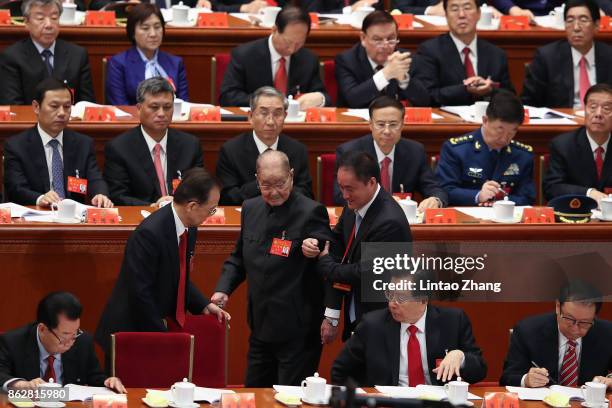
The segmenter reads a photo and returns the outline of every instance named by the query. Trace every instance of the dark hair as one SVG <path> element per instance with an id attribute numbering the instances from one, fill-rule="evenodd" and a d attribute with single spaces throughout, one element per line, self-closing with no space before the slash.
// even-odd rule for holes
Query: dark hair
<path id="1" fill-rule="evenodd" d="M 163 32 L 165 36 L 165 21 L 161 12 L 157 5 L 149 3 L 141 3 L 132 7 L 128 13 L 126 29 L 127 36 L 130 42 L 134 45 L 136 44 L 135 39 L 135 31 L 137 24 L 142 23 L 152 15 L 156 15 L 159 19 L 161 23 Z"/>
<path id="2" fill-rule="evenodd" d="M 519 98 L 513 93 L 504 89 L 500 89 L 495 91 L 486 110 L 486 115 L 489 120 L 499 120 L 503 122 L 522 124 L 524 120 L 524 108 Z"/>
<path id="3" fill-rule="evenodd" d="M 392 24 L 394 25 L 397 33 L 397 24 L 395 20 L 392 15 L 385 11 L 381 10 L 376 10 L 367 15 L 364 19 L 362 23 L 362 32 L 367 33 L 368 28 L 373 25 Z"/>
<path id="4" fill-rule="evenodd" d="M 565 4 L 564 13 L 564 19 L 565 19 L 570 8 L 576 7 L 580 7 L 582 6 L 588 9 L 592 19 L 596 24 L 600 19 L 599 6 L 595 0 L 567 0 Z"/>
<path id="5" fill-rule="evenodd" d="M 278 13 L 276 17 L 275 24 L 279 33 L 283 33 L 287 25 L 294 23 L 300 23 L 305 24 L 308 28 L 308 33 L 310 32 L 311 26 L 311 19 L 309 13 L 299 7 L 295 6 L 286 6 Z"/>
<path id="6" fill-rule="evenodd" d="M 344 167 L 352 170 L 359 181 L 367 184 L 373 176 L 377 182 L 380 182 L 380 168 L 377 160 L 367 153 L 362 151 L 354 150 L 353 151 L 349 151 L 342 155 L 337 161 L 336 165 L 337 169 Z"/>
<path id="7" fill-rule="evenodd" d="M 197 201 L 201 203 L 205 203 L 208 201 L 210 193 L 215 187 L 219 187 L 218 182 L 203 168 L 196 167 L 184 172 L 182 180 L 176 189 L 174 195 L 174 202 L 181 204 L 186 204 L 191 201 Z"/>
<path id="8" fill-rule="evenodd" d="M 167 79 L 160 76 L 152 77 L 144 80 L 139 84 L 137 88 L 136 95 L 137 103 L 144 103 L 147 94 L 152 95 L 157 95 L 163 93 L 171 93 L 174 99 L 174 95 L 175 97 L 174 89 L 171 84 Z"/>
<path id="9" fill-rule="evenodd" d="M 58 317 L 63 314 L 68 319 L 73 321 L 81 317 L 82 306 L 78 299 L 72 294 L 68 292 L 52 292 L 45 296 L 39 303 L 37 309 L 37 322 L 42 323 L 50 329 L 55 329 L 58 325 Z"/>
<path id="10" fill-rule="evenodd" d="M 474 0 L 476 7 L 478 7 L 478 9 L 481 5 L 485 4 L 485 1 L 483 0 Z M 443 4 L 443 8 L 445 11 L 447 10 L 448 0 L 442 0 Z M 436 5 L 440 2 L 437 2 L 433 5 Z"/>
<path id="11" fill-rule="evenodd" d="M 580 279 L 572 279 L 562 286 L 560 291 L 558 300 L 561 307 L 566 302 L 576 302 L 595 305 L 596 314 L 598 314 L 602 306 L 602 300 L 600 292 L 589 284 Z"/>
<path id="12" fill-rule="evenodd" d="M 594 93 L 605 93 L 609 95 L 610 96 L 612 96 L 612 88 L 609 84 L 605 83 L 600 83 L 592 86 L 588 89 L 584 97 L 584 105 L 586 106 L 589 96 Z"/>
<path id="13" fill-rule="evenodd" d="M 368 109 L 370 118 L 372 118 L 374 110 L 390 107 L 395 108 L 401 112 L 402 120 L 403 120 L 405 109 L 404 105 L 398 100 L 394 98 L 390 97 L 386 95 L 382 95 L 374 99 L 370 104 Z"/>
<path id="14" fill-rule="evenodd" d="M 67 90 L 71 97 L 71 104 L 73 101 L 73 96 L 72 92 L 67 83 L 67 81 L 63 81 L 53 77 L 49 77 L 39 82 L 35 89 L 34 99 L 40 105 L 44 99 L 46 92 L 50 91 L 59 90 Z"/>
<path id="15" fill-rule="evenodd" d="M 388 282 L 398 281 L 413 282 L 414 284 L 414 289 L 410 289 L 411 295 L 415 298 L 423 300 L 430 300 L 434 293 L 428 289 L 423 289 L 428 287 L 427 282 L 433 280 L 434 276 L 431 271 L 423 270 L 421 269 L 414 271 L 402 268 L 397 269 L 387 270 L 382 277 Z"/>

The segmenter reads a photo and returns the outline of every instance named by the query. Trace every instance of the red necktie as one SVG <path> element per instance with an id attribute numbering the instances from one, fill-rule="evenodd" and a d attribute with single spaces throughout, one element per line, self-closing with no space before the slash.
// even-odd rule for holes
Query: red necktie
<path id="1" fill-rule="evenodd" d="M 408 367 L 409 387 L 415 387 L 421 384 L 425 384 L 425 380 L 424 375 L 421 357 L 420 345 L 416 335 L 418 328 L 411 324 L 408 328 L 410 334 L 407 347 L 408 351 Z"/>
<path id="2" fill-rule="evenodd" d="M 161 151 L 161 146 L 158 142 L 154 148 L 154 164 L 159 184 L 160 188 L 161 196 L 167 196 L 167 189 L 165 183 L 165 178 L 163 172 L 160 153 Z"/>
<path id="3" fill-rule="evenodd" d="M 601 179 L 603 164 L 604 160 L 603 159 L 604 147 L 600 146 L 594 150 L 596 155 L 595 157 L 595 161 L 597 172 L 598 180 Z"/>
<path id="4" fill-rule="evenodd" d="M 466 78 L 468 78 L 476 76 L 474 68 L 471 60 L 469 56 L 470 54 L 470 50 L 467 46 L 463 49 L 464 59 L 464 63 Z"/>
<path id="5" fill-rule="evenodd" d="M 391 184 L 390 177 L 389 168 L 391 161 L 390 157 L 385 157 L 381 162 L 381 183 L 383 187 L 386 191 L 391 193 Z"/>
<path id="6" fill-rule="evenodd" d="M 281 57 L 278 65 L 278 69 L 274 78 L 274 84 L 275 88 L 285 95 L 287 94 L 287 83 L 288 83 L 286 67 L 285 62 L 285 58 Z"/>
<path id="7" fill-rule="evenodd" d="M 576 353 L 576 341 L 568 340 L 565 354 L 563 359 L 559 377 L 560 379 L 560 384 L 563 386 L 577 386 L 578 374 L 578 363 Z"/>
<path id="8" fill-rule="evenodd" d="M 590 83 L 587 70 L 586 63 L 587 62 L 584 56 L 580 59 L 579 66 L 579 88 L 580 102 L 584 107 L 584 97 L 590 86 Z"/>
<path id="9" fill-rule="evenodd" d="M 185 298 L 186 276 L 186 267 L 187 245 L 187 230 L 180 237 L 178 251 L 179 249 L 180 273 L 178 287 L 176 307 L 176 319 L 178 324 L 182 327 L 185 322 Z"/>
<path id="10" fill-rule="evenodd" d="M 47 361 L 48 365 L 45 373 L 43 379 L 45 381 L 50 382 L 49 379 L 53 379 L 53 383 L 57 383 L 57 380 L 54 368 L 54 364 L 55 358 L 52 354 L 47 357 Z"/>

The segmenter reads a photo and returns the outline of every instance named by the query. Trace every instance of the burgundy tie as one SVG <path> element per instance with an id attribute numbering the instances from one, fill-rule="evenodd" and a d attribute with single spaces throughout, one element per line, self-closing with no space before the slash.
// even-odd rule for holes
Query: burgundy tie
<path id="1" fill-rule="evenodd" d="M 415 387 L 421 384 L 425 384 L 425 380 L 424 375 L 421 357 L 420 345 L 418 340 L 416 337 L 416 333 L 418 329 L 415 325 L 411 325 L 407 328 L 410 334 L 408 342 L 408 367 L 409 387 Z"/>
<path id="2" fill-rule="evenodd" d="M 284 57 L 281 57 L 279 61 L 278 68 L 274 80 L 274 85 L 276 89 L 285 95 L 287 94 L 287 86 L 288 81 L 287 76 L 286 66 L 285 62 L 286 62 Z"/>
<path id="3" fill-rule="evenodd" d="M 577 386 L 578 374 L 578 363 L 576 353 L 576 341 L 568 340 L 564 357 L 562 363 L 560 373 L 560 384 L 563 386 L 568 386 L 572 387 Z"/>
<path id="4" fill-rule="evenodd" d="M 176 308 L 176 319 L 178 324 L 183 327 L 185 320 L 185 297 L 186 275 L 186 266 L 187 244 L 187 230 L 180 236 L 179 247 L 180 275 L 179 277 Z"/>
<path id="5" fill-rule="evenodd" d="M 391 184 L 389 168 L 391 161 L 390 157 L 385 157 L 381 162 L 381 183 L 383 187 L 386 191 L 390 193 L 392 192 L 391 188 Z"/>
<path id="6" fill-rule="evenodd" d="M 469 56 L 470 54 L 470 50 L 467 46 L 463 49 L 464 59 L 464 63 L 466 78 L 468 78 L 476 76 L 474 68 L 471 60 Z"/>
<path id="7" fill-rule="evenodd" d="M 160 153 L 161 151 L 161 146 L 158 142 L 154 148 L 154 164 L 159 184 L 161 196 L 167 196 L 167 189 L 165 183 L 165 178 L 163 172 Z"/>
<path id="8" fill-rule="evenodd" d="M 598 179 L 599 181 L 601 178 L 604 160 L 603 159 L 604 148 L 600 145 L 599 147 L 595 149 L 595 155 L 596 153 L 595 160 L 596 167 Z"/>
<path id="9" fill-rule="evenodd" d="M 54 365 L 55 358 L 52 354 L 47 357 L 47 361 L 48 365 L 45 374 L 43 378 L 44 381 L 50 382 L 49 379 L 53 379 L 53 383 L 57 383 L 56 372 L 55 374 Z"/>

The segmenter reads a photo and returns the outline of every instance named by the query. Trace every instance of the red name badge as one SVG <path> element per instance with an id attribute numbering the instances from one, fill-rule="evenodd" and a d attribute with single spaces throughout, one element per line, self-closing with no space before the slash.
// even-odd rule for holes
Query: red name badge
<path id="1" fill-rule="evenodd" d="M 306 122 L 317 122 L 321 123 L 326 122 L 336 122 L 336 112 L 335 108 L 309 108 L 306 112 Z"/>
<path id="2" fill-rule="evenodd" d="M 88 180 L 83 178 L 79 178 L 71 176 L 68 176 L 67 181 L 67 189 L 69 192 L 86 195 L 87 191 Z"/>
<path id="3" fill-rule="evenodd" d="M 116 17 L 114 11 L 90 11 L 92 10 L 86 12 L 85 25 L 88 26 L 99 26 L 112 27 L 116 26 Z"/>
<path id="4" fill-rule="evenodd" d="M 340 290 L 346 292 L 350 292 L 351 290 L 351 285 L 342 283 L 335 283 L 332 285 L 334 289 Z"/>
<path id="5" fill-rule="evenodd" d="M 601 16 L 600 19 L 600 26 L 599 30 L 602 31 L 612 31 L 612 17 L 610 16 Z"/>
<path id="6" fill-rule="evenodd" d="M 311 29 L 319 28 L 319 18 L 318 13 L 311 12 L 309 14 L 311 21 Z"/>
<path id="7" fill-rule="evenodd" d="M 200 122 L 220 122 L 221 118 L 220 107 L 216 106 L 215 107 L 197 108 L 190 108 L 190 120 Z"/>
<path id="8" fill-rule="evenodd" d="M 88 208 L 86 216 L 87 223 L 98 224 L 119 224 L 119 216 L 117 208 Z"/>
<path id="9" fill-rule="evenodd" d="M 229 26 L 227 13 L 198 13 L 197 26 L 203 28 L 228 28 Z"/>
<path id="10" fill-rule="evenodd" d="M 413 196 L 412 195 L 411 193 L 403 193 L 397 192 L 399 193 L 395 193 L 391 194 L 394 195 L 392 196 L 400 200 L 409 199 Z"/>
<path id="11" fill-rule="evenodd" d="M 11 223 L 11 210 L 8 208 L 0 208 L 0 224 L 7 224 Z"/>
<path id="12" fill-rule="evenodd" d="M 425 224 L 457 224 L 457 213 L 455 209 L 450 208 L 446 208 L 442 209 L 438 208 L 436 209 L 431 208 L 425 210 Z"/>
<path id="13" fill-rule="evenodd" d="M 116 120 L 114 108 L 108 107 L 86 107 L 84 114 L 84 121 L 92 121 L 111 122 Z"/>
<path id="14" fill-rule="evenodd" d="M 173 195 L 176 190 L 181 181 L 180 179 L 173 179 L 172 182 L 172 189 L 173 189 L 172 193 Z"/>
<path id="15" fill-rule="evenodd" d="M 277 7 L 278 5 L 278 3 L 274 0 L 266 0 L 267 5 L 273 7 Z"/>
<path id="16" fill-rule="evenodd" d="M 525 30 L 529 28 L 529 16 L 516 16 L 502 15 L 500 21 L 500 29 L 505 30 Z"/>
<path id="17" fill-rule="evenodd" d="M 10 10 L 5 9 L 1 9 L 3 10 L 0 10 L 0 25 L 10 25 L 12 24 Z"/>
<path id="18" fill-rule="evenodd" d="M 532 208 L 525 208 L 523 211 L 523 223 L 528 224 L 538 224 L 542 223 L 547 224 L 551 224 L 555 223 L 555 219 L 553 209 L 549 207 L 534 207 Z"/>
<path id="19" fill-rule="evenodd" d="M 395 20 L 399 30 L 408 30 L 413 29 L 414 18 L 414 14 L 401 14 L 399 15 L 393 15 L 394 20 Z"/>
<path id="20" fill-rule="evenodd" d="M 405 109 L 404 123 L 432 123 L 432 108 L 421 108 L 409 107 Z"/>
<path id="21" fill-rule="evenodd" d="M 604 193 L 607 194 L 612 194 L 612 187 L 605 187 L 604 189 Z"/>
<path id="22" fill-rule="evenodd" d="M 270 254 L 285 257 L 289 257 L 290 252 L 292 243 L 291 241 L 277 238 L 274 238 L 270 249 Z"/>
<path id="23" fill-rule="evenodd" d="M 6 121 L 10 121 L 11 119 L 11 117 L 10 106 L 0 106 L 0 121 L 4 122 Z"/>

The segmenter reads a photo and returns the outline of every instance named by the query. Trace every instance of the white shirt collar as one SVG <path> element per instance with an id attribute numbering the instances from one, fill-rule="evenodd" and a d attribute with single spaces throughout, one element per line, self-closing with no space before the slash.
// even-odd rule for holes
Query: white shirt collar
<path id="1" fill-rule="evenodd" d="M 473 57 L 477 57 L 477 34 L 474 38 L 470 44 L 465 44 L 451 32 L 449 32 L 450 36 L 458 51 L 462 59 L 463 59 L 463 49 L 467 46 L 470 50 L 471 54 Z"/>
<path id="2" fill-rule="evenodd" d="M 40 124 L 37 124 L 37 128 L 42 141 L 43 146 L 47 146 L 48 143 L 52 140 L 57 140 L 59 143 L 60 147 L 64 148 L 63 147 L 63 131 L 62 131 L 54 138 L 51 136 L 40 127 Z"/>
<path id="3" fill-rule="evenodd" d="M 157 142 L 147 133 L 142 125 L 141 126 L 141 130 L 148 147 L 150 153 L 153 153 L 155 146 L 158 142 Z M 167 151 L 167 138 L 168 132 L 166 129 L 166 132 L 164 136 L 159 143 L 161 146 L 162 152 L 166 153 Z"/>
<path id="4" fill-rule="evenodd" d="M 136 48 L 136 49 L 142 60 L 142 61 L 146 63 L 150 61 L 154 61 L 157 62 L 158 54 L 158 50 L 155 51 L 153 58 L 152 58 L 149 60 L 141 50 L 137 47 Z"/>
<path id="5" fill-rule="evenodd" d="M 566 345 L 569 340 L 568 338 L 564 336 L 560 330 L 558 330 L 559 334 L 559 346 L 560 350 L 565 350 L 566 346 Z M 581 337 L 575 340 L 576 344 L 576 349 L 579 349 L 581 345 L 582 339 Z"/>
<path id="6" fill-rule="evenodd" d="M 374 61 L 368 56 L 367 57 L 367 58 L 374 72 L 375 71 L 376 73 L 376 69 L 379 64 L 378 64 Z M 383 68 L 386 64 L 382 64 Z"/>
<path id="7" fill-rule="evenodd" d="M 50 47 L 46 48 L 41 45 L 32 39 L 32 41 L 39 54 L 41 54 L 45 49 L 49 49 L 51 52 L 54 57 L 55 55 L 55 49 L 56 41 L 53 42 Z"/>
<path id="8" fill-rule="evenodd" d="M 391 160 L 391 164 L 395 163 L 394 162 L 395 144 L 389 154 L 385 155 L 382 151 L 378 145 L 374 139 L 373 142 L 379 166 L 385 157 L 389 157 Z"/>
<path id="9" fill-rule="evenodd" d="M 272 35 L 270 35 L 268 39 L 268 45 L 272 60 L 273 64 L 276 64 L 283 56 L 278 53 L 274 47 L 272 41 Z M 290 59 L 290 55 L 289 57 L 284 57 L 285 59 L 285 63 L 288 64 Z"/>
<path id="10" fill-rule="evenodd" d="M 358 214 L 363 218 L 361 219 L 365 218 L 366 214 L 368 210 L 379 193 L 380 191 L 380 184 L 377 184 L 377 188 L 375 193 L 369 202 L 359 209 L 355 211 Z"/>
<path id="11" fill-rule="evenodd" d="M 425 327 L 426 329 L 425 322 L 426 322 L 427 306 L 423 314 L 420 319 L 416 322 L 414 324 L 417 328 L 419 332 L 424 333 L 425 333 Z M 402 322 L 401 325 L 401 333 L 406 332 L 409 326 L 413 324 L 410 323 L 406 323 Z"/>
<path id="12" fill-rule="evenodd" d="M 595 151 L 600 145 L 597 144 L 590 135 L 588 129 L 586 130 L 587 138 L 587 139 L 590 145 L 591 149 L 592 152 L 595 153 Z M 606 153 L 607 155 L 608 150 L 607 148 L 610 141 L 610 135 L 608 135 L 608 137 L 606 141 L 601 145 L 604 149 L 604 153 Z"/>
<path id="13" fill-rule="evenodd" d="M 45 360 L 45 362 L 50 355 L 51 355 L 46 349 L 42 343 L 40 339 L 39 331 L 37 325 L 36 330 L 36 336 L 39 352 L 39 360 Z M 54 356 L 56 360 L 61 359 L 61 355 L 60 353 L 56 353 L 52 355 Z"/>
<path id="14" fill-rule="evenodd" d="M 589 68 L 594 67 L 596 62 L 595 61 L 594 46 L 591 47 L 591 48 L 584 56 L 587 62 L 588 66 L 586 67 Z M 572 47 L 571 46 L 572 59 L 574 67 L 578 67 L 581 59 L 583 56 L 579 51 Z"/>
<path id="15" fill-rule="evenodd" d="M 176 211 L 175 207 L 174 202 L 170 203 L 171 207 L 175 223 L 175 224 L 177 239 L 180 239 L 180 237 L 187 229 L 181 220 Z"/>
<path id="16" fill-rule="evenodd" d="M 267 150 L 269 147 L 273 150 L 277 150 L 279 138 L 278 135 L 275 141 L 271 146 L 267 146 L 256 134 L 254 130 L 253 131 L 253 138 L 255 142 L 257 148 L 260 154 Z"/>

